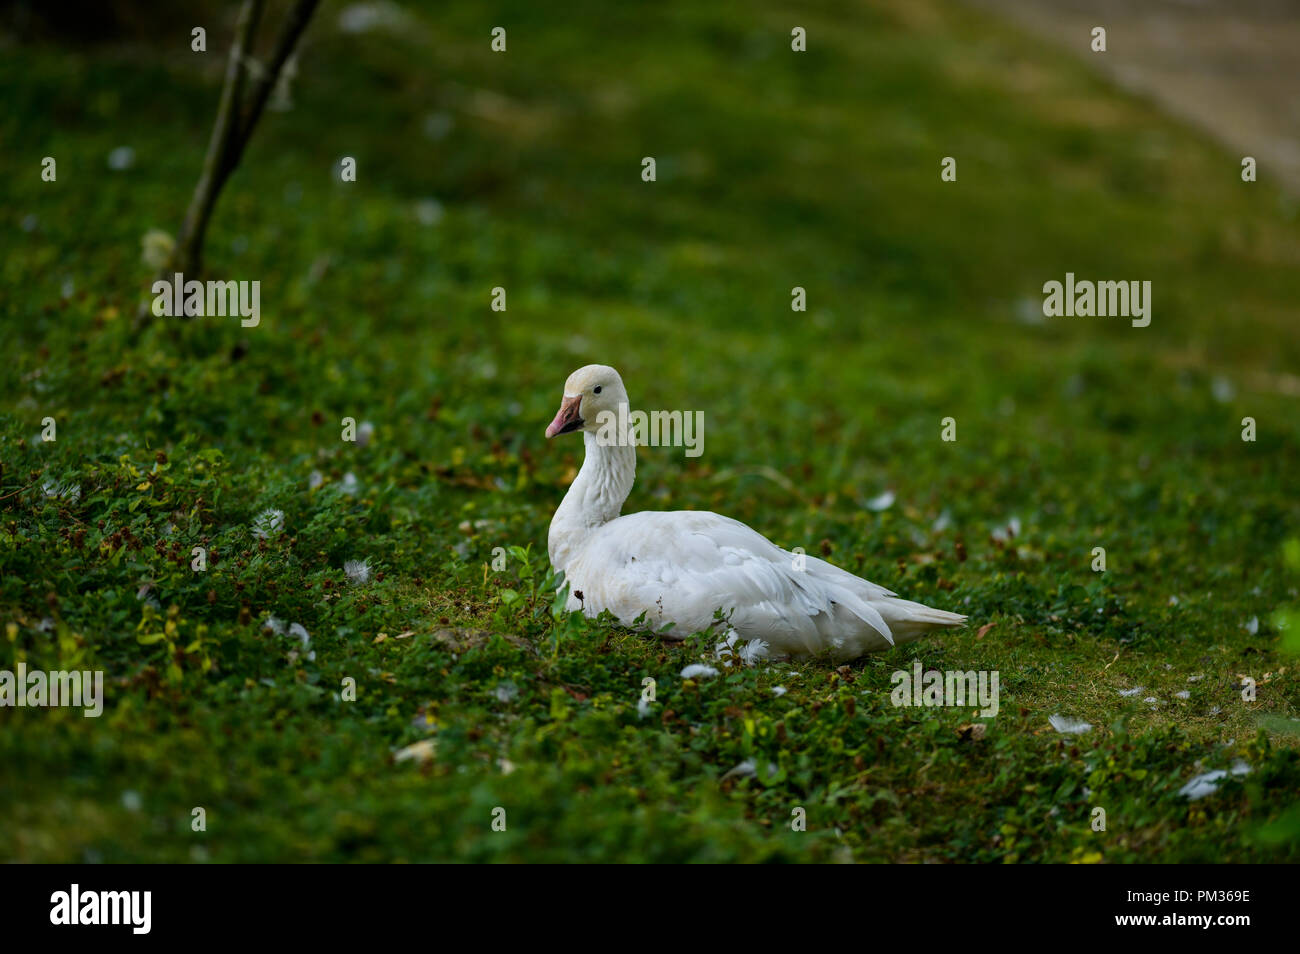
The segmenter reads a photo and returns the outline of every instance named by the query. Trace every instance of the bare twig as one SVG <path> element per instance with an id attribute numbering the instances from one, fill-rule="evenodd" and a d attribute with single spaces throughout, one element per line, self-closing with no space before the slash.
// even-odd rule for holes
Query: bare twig
<path id="1" fill-rule="evenodd" d="M 166 280 L 174 272 L 195 276 L 201 272 L 204 239 L 214 207 L 223 186 L 239 162 L 285 65 L 291 56 L 320 0 L 296 0 L 285 19 L 274 45 L 268 67 L 254 70 L 249 68 L 256 65 L 251 56 L 255 35 L 263 13 L 264 0 L 245 0 L 239 12 L 215 122 L 202 169 L 173 251 L 158 277 Z M 152 316 L 147 308 L 142 308 L 136 324 L 137 330 Z M 250 74 L 249 89 L 245 89 L 246 72 Z"/>
<path id="2" fill-rule="evenodd" d="M 0 501 L 4 501 L 36 486 L 36 482 L 32 482 L 9 493 L 0 498 Z"/>
<path id="3" fill-rule="evenodd" d="M 173 270 L 196 275 L 201 267 L 203 242 L 208 222 L 220 190 L 233 167 L 230 157 L 239 153 L 233 141 L 244 130 L 238 120 L 240 99 L 243 91 L 244 59 L 250 49 L 263 6 L 262 0 L 246 0 L 240 12 L 230 53 L 220 101 L 202 172 L 185 217 L 172 259 L 162 274 Z"/>
<path id="4" fill-rule="evenodd" d="M 256 80 L 249 94 L 249 104 L 243 113 L 239 127 L 240 133 L 237 143 L 238 152 L 231 159 L 232 168 L 237 163 L 261 115 L 285 64 L 290 57 L 320 0 L 298 0 L 287 16 L 276 43 L 269 66 Z"/>

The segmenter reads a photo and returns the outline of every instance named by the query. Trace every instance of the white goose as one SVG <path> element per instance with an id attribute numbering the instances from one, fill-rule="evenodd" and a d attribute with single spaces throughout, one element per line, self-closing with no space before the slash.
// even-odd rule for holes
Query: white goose
<path id="1" fill-rule="evenodd" d="M 635 481 L 635 446 L 618 407 L 629 402 L 621 377 L 611 366 L 588 365 L 568 376 L 559 412 L 546 431 L 546 437 L 582 430 L 586 459 L 550 523 L 548 546 L 552 566 L 563 571 L 570 588 L 568 607 L 594 617 L 607 608 L 625 626 L 644 616 L 643 625 L 670 638 L 681 639 L 717 625 L 716 610 L 727 616 L 727 642 L 750 641 L 746 658 L 769 654 L 799 656 L 828 652 L 838 662 L 916 639 L 934 628 L 962 625 L 967 617 L 896 597 L 895 593 L 814 557 L 790 554 L 741 522 L 713 513 L 694 511 L 619 513 Z"/>

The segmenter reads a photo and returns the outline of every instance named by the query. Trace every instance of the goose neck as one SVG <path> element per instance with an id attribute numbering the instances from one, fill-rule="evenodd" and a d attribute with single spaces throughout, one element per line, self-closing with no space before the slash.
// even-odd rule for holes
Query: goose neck
<path id="1" fill-rule="evenodd" d="M 608 441 L 589 431 L 584 431 L 585 458 L 582 466 L 553 518 L 550 531 L 550 549 L 553 564 L 562 568 L 568 561 L 563 557 L 590 531 L 616 518 L 633 486 L 635 477 L 635 447 L 631 441 Z"/>

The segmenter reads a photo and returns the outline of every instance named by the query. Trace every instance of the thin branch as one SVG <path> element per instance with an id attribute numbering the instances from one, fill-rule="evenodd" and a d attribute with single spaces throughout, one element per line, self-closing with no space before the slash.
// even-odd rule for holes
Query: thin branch
<path id="1" fill-rule="evenodd" d="M 293 52 L 300 38 L 318 5 L 319 0 L 297 0 L 285 21 L 276 42 L 269 66 L 255 80 L 248 97 L 249 103 L 240 120 L 240 134 L 235 144 L 236 151 L 230 158 L 231 169 L 236 165 L 261 115 L 285 64 Z"/>
<path id="2" fill-rule="evenodd" d="M 0 497 L 0 501 L 6 500 L 36 486 L 36 482 L 35 481 L 19 488 L 10 493 Z"/>
<path id="3" fill-rule="evenodd" d="M 238 17 L 215 122 L 201 173 L 169 261 L 160 272 L 160 278 L 166 279 L 174 271 L 197 275 L 202 269 L 202 251 L 208 223 L 221 189 L 238 164 L 286 63 L 291 56 L 320 0 L 297 0 L 285 19 L 273 49 L 269 67 L 261 70 L 251 56 L 253 41 L 263 11 L 263 0 L 245 0 Z M 133 328 L 138 333 L 152 315 L 143 303 Z M 245 71 L 250 74 L 251 87 L 245 91 Z"/>
<path id="4" fill-rule="evenodd" d="M 232 139 L 241 132 L 238 121 L 239 103 L 242 96 L 244 71 L 243 62 L 262 12 L 263 0 L 245 0 L 238 17 L 217 114 L 201 174 L 184 220 L 174 256 L 175 263 L 190 271 L 199 267 L 204 233 L 216 197 L 230 170 L 228 159 L 232 152 Z"/>

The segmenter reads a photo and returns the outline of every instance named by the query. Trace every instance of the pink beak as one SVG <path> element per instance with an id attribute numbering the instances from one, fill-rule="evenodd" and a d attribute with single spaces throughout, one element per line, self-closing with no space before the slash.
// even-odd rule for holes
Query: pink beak
<path id="1" fill-rule="evenodd" d="M 581 428 L 584 423 L 580 415 L 581 395 L 563 398 L 560 408 L 551 424 L 547 428 L 545 434 L 548 439 L 560 434 L 567 433 Z"/>

